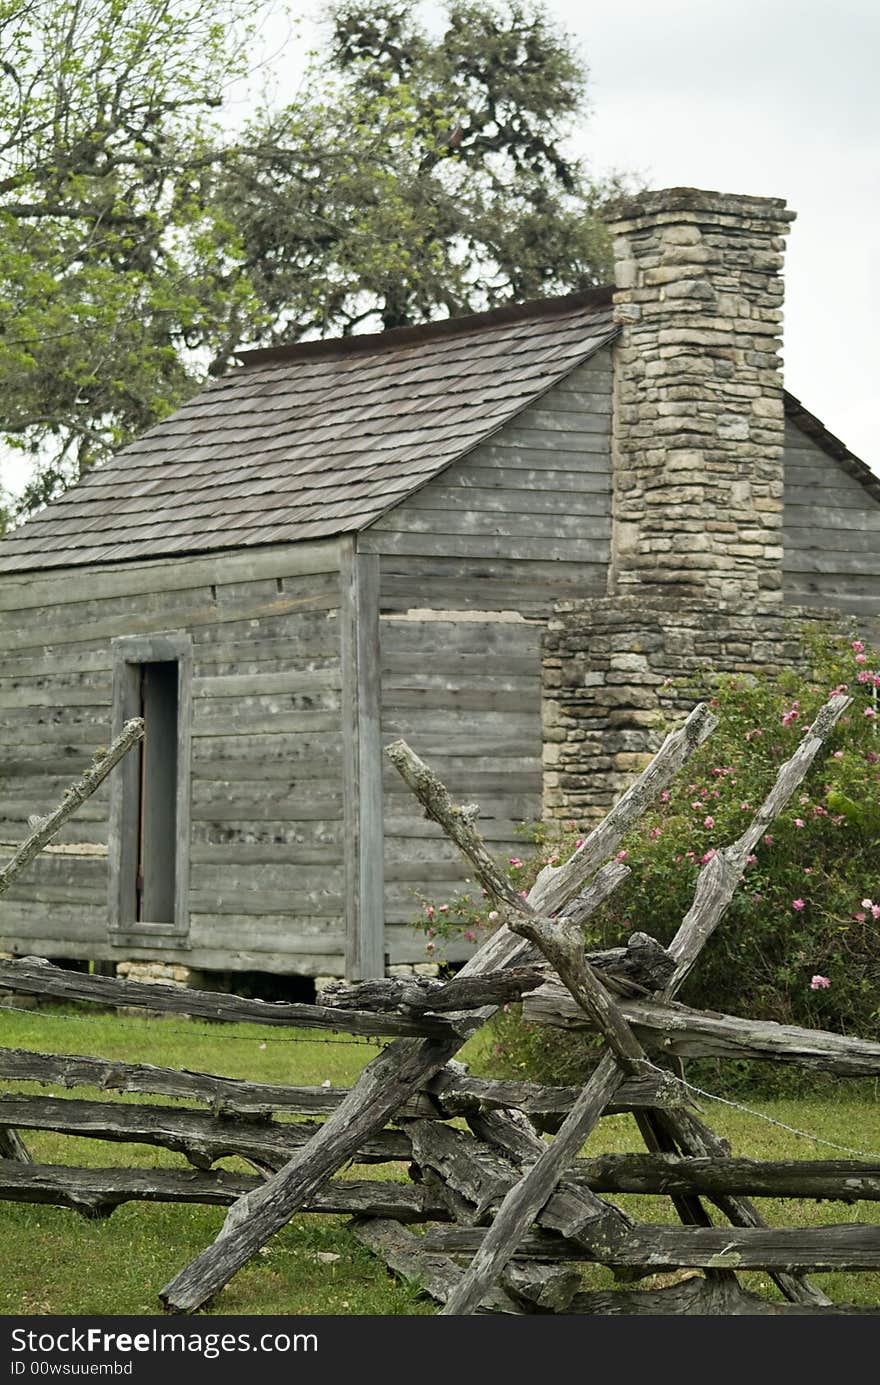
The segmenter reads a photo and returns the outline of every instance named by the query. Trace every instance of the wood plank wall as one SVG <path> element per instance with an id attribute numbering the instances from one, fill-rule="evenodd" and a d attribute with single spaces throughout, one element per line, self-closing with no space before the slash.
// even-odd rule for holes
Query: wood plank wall
<path id="1" fill-rule="evenodd" d="M 605 592 L 610 536 L 610 353 L 605 349 L 485 443 L 360 536 L 359 549 L 381 554 L 382 741 L 402 736 L 436 768 L 460 800 L 481 803 L 481 830 L 504 859 L 527 849 L 516 825 L 540 818 L 542 768 L 540 644 L 543 624 L 557 600 Z M 440 903 L 468 884 L 456 850 L 424 819 L 392 769 L 384 770 L 386 945 L 392 961 L 426 961 L 425 940 L 408 926 L 419 911 L 418 892 Z M 447 948 L 452 960 L 467 955 L 467 948 Z"/>
<path id="2" fill-rule="evenodd" d="M 880 639 L 880 504 L 866 488 L 789 419 L 786 423 L 784 515 L 784 591 L 786 602 L 809 605 L 828 605 L 856 616 L 870 639 Z"/>
<path id="3" fill-rule="evenodd" d="M 190 951 L 174 958 L 194 967 L 300 971 L 305 974 L 339 969 L 343 952 L 343 865 L 338 543 L 330 542 L 34 578 L 5 577 L 0 584 L 0 636 L 6 656 L 0 667 L 0 840 L 4 857 L 25 833 L 28 814 L 46 812 L 110 735 L 112 667 L 111 637 L 183 629 L 194 639 Z M 41 856 L 0 901 L 0 949 L 57 956 L 125 959 L 107 940 L 107 820 L 108 784 L 72 819 L 58 840 L 65 849 Z M 160 954 L 152 952 L 126 948 L 125 958 Z"/>

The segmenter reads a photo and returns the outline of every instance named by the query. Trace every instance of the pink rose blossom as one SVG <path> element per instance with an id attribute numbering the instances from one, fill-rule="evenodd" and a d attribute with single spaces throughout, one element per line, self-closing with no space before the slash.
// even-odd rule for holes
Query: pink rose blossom
<path id="1" fill-rule="evenodd" d="M 804 910 L 805 906 L 805 901 L 802 899 L 794 899 L 791 906 L 793 910 L 799 912 Z"/>
<path id="2" fill-rule="evenodd" d="M 663 790 L 660 796 L 662 802 L 667 803 L 670 799 L 670 790 Z"/>
<path id="3" fill-rule="evenodd" d="M 854 919 L 860 923 L 864 923 L 866 919 L 866 914 L 862 911 L 858 911 L 853 914 Z"/>
<path id="4" fill-rule="evenodd" d="M 615 857 L 615 861 L 622 862 L 628 858 L 628 852 L 625 848 L 617 853 Z"/>
<path id="5" fill-rule="evenodd" d="M 755 864 L 757 860 L 757 857 L 755 853 L 750 853 L 746 859 L 746 865 L 749 866 Z"/>
<path id="6" fill-rule="evenodd" d="M 708 815 L 704 820 L 703 826 L 708 829 L 714 828 L 715 822 L 714 817 Z"/>
<path id="7" fill-rule="evenodd" d="M 794 818 L 794 825 L 798 828 L 804 828 L 805 824 L 804 820 L 800 818 Z"/>
<path id="8" fill-rule="evenodd" d="M 852 650 L 857 653 L 863 653 L 865 649 L 865 645 L 861 640 L 856 640 L 851 643 Z"/>
<path id="9" fill-rule="evenodd" d="M 864 716 L 868 718 L 875 718 L 877 714 L 876 710 L 872 707 L 867 707 L 864 712 Z"/>
<path id="10" fill-rule="evenodd" d="M 516 857 L 509 858 L 508 862 L 512 867 L 517 868 L 522 867 L 523 863 L 520 858 L 515 856 Z"/>
<path id="11" fill-rule="evenodd" d="M 701 864 L 705 865 L 716 855 L 716 850 L 710 848 L 701 858 Z"/>
<path id="12" fill-rule="evenodd" d="M 833 758 L 838 759 L 842 759 L 845 753 L 841 750 L 838 750 L 833 753 Z"/>
<path id="13" fill-rule="evenodd" d="M 855 662 L 862 665 L 867 663 L 867 657 L 865 653 L 860 652 L 856 654 Z"/>
<path id="14" fill-rule="evenodd" d="M 826 989 L 830 987 L 830 979 L 824 976 L 816 974 L 812 978 L 810 984 L 810 988 L 815 991 L 822 989 Z"/>

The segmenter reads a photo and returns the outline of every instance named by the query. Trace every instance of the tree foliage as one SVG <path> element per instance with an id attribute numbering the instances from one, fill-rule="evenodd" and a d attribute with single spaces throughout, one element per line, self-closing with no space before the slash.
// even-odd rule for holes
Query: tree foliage
<path id="1" fill-rule="evenodd" d="M 0 318 L 4 327 L 0 372 L 4 433 L 15 445 L 51 458 L 25 499 L 31 506 L 135 433 L 149 426 L 196 387 L 201 374 L 193 350 L 223 350 L 244 294 L 230 271 L 235 238 L 210 203 L 211 180 L 225 151 L 213 118 L 238 62 L 227 24 L 239 18 L 233 7 L 198 0 L 0 0 L 0 40 L 3 82 L 0 88 Z"/>
<path id="2" fill-rule="evenodd" d="M 416 20 L 417 7 L 405 0 L 387 0 L 377 5 L 352 0 L 333 11 L 328 68 L 315 67 L 301 100 L 270 121 L 254 152 L 229 170 L 223 206 L 243 237 L 258 295 L 271 312 L 273 340 L 289 340 L 308 332 L 351 331 L 365 325 L 388 328 L 596 284 L 609 276 L 606 238 L 595 211 L 612 184 L 589 181 L 581 164 L 564 153 L 565 135 L 585 111 L 586 73 L 569 39 L 553 27 L 543 10 L 513 1 L 503 7 L 451 0 L 443 33 L 431 38 Z"/>
<path id="3" fill-rule="evenodd" d="M 32 509 L 195 392 L 207 373 L 226 370 L 237 346 L 408 323 L 592 284 L 607 275 L 605 240 L 594 213 L 611 185 L 594 183 L 565 151 L 565 135 L 585 113 L 585 70 L 570 41 L 538 6 L 513 0 L 495 5 L 450 0 L 439 36 L 422 27 L 414 0 L 349 0 L 325 15 L 325 43 L 290 105 L 264 105 L 238 130 L 225 107 L 230 83 L 246 70 L 248 0 L 0 0 L 0 297 L 2 428 L 6 441 L 33 454 L 38 466 L 22 505 Z"/>

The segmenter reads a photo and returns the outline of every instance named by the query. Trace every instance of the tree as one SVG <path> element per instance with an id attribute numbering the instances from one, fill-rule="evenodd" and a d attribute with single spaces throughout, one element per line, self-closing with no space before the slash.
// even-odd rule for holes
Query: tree
<path id="1" fill-rule="evenodd" d="M 264 124 L 269 149 L 254 135 L 255 152 L 229 168 L 221 195 L 227 215 L 240 231 L 255 290 L 273 322 L 266 338 L 280 342 L 311 333 L 400 326 L 522 299 L 592 286 L 609 276 L 608 246 L 596 210 L 618 184 L 589 180 L 581 163 L 563 153 L 566 134 L 585 113 L 586 71 L 569 37 L 552 25 L 542 7 L 511 0 L 503 6 L 448 0 L 445 30 L 434 39 L 420 26 L 412 0 L 349 1 L 333 9 L 327 66 L 315 66 L 301 100 Z"/>
<path id="2" fill-rule="evenodd" d="M 5 439 L 44 461 L 23 502 L 32 508 L 134 434 L 148 427 L 198 387 L 205 371 L 198 354 L 215 356 L 244 322 L 251 331 L 256 307 L 246 283 L 232 273 L 236 250 L 234 229 L 222 222 L 208 197 L 216 168 L 231 154 L 214 121 L 226 85 L 240 68 L 241 0 L 0 0 L 0 49 L 3 53 L 0 93 L 0 319 L 5 326 L 0 376 Z"/>
<path id="3" fill-rule="evenodd" d="M 39 464 L 21 508 L 34 508 L 195 392 L 206 375 L 226 370 L 237 346 L 410 323 L 594 284 L 607 276 L 606 242 L 595 212 L 614 182 L 595 183 L 564 150 L 566 134 L 585 113 L 585 71 L 570 41 L 537 5 L 511 0 L 495 5 L 449 0 L 444 31 L 432 38 L 419 22 L 415 0 L 348 0 L 328 12 L 325 51 L 315 57 L 298 98 L 285 108 L 264 106 L 236 133 L 220 126 L 227 84 L 244 70 L 246 0 L 0 0 L 3 86 L 0 90 L 0 319 L 7 325 L 0 372 L 5 440 L 32 453 Z"/>

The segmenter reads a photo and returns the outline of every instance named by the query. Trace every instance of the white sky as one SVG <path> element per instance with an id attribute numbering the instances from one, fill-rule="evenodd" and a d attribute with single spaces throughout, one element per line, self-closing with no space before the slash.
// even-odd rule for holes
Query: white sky
<path id="1" fill-rule="evenodd" d="M 877 412 L 880 218 L 880 79 L 880 5 L 874 0 L 649 0 L 613 0 L 587 4 L 550 0 L 547 8 L 579 38 L 589 66 L 594 115 L 578 146 L 597 169 L 637 169 L 652 187 L 687 185 L 732 192 L 784 197 L 799 216 L 791 228 L 786 258 L 785 385 L 858 455 L 880 472 L 880 419 Z"/>
<path id="2" fill-rule="evenodd" d="M 786 263 L 785 371 L 787 387 L 845 443 L 880 473 L 880 420 L 876 407 L 880 281 L 875 260 L 880 243 L 880 79 L 880 4 L 873 0 L 646 0 L 547 0 L 546 8 L 577 40 L 590 73 L 593 115 L 575 143 L 596 173 L 617 169 L 639 173 L 651 187 L 687 185 L 732 192 L 784 197 L 799 216 L 790 233 Z M 291 94 L 298 84 L 307 46 L 316 40 L 311 18 L 319 9 L 307 0 L 291 0 L 291 12 L 305 21 L 281 57 L 276 52 L 290 27 L 277 19 L 267 25 L 265 60 L 278 94 Z M 6 484 L 21 484 L 20 467 L 4 464 Z M 438 23 L 441 7 L 433 2 L 424 6 L 428 20 Z"/>

